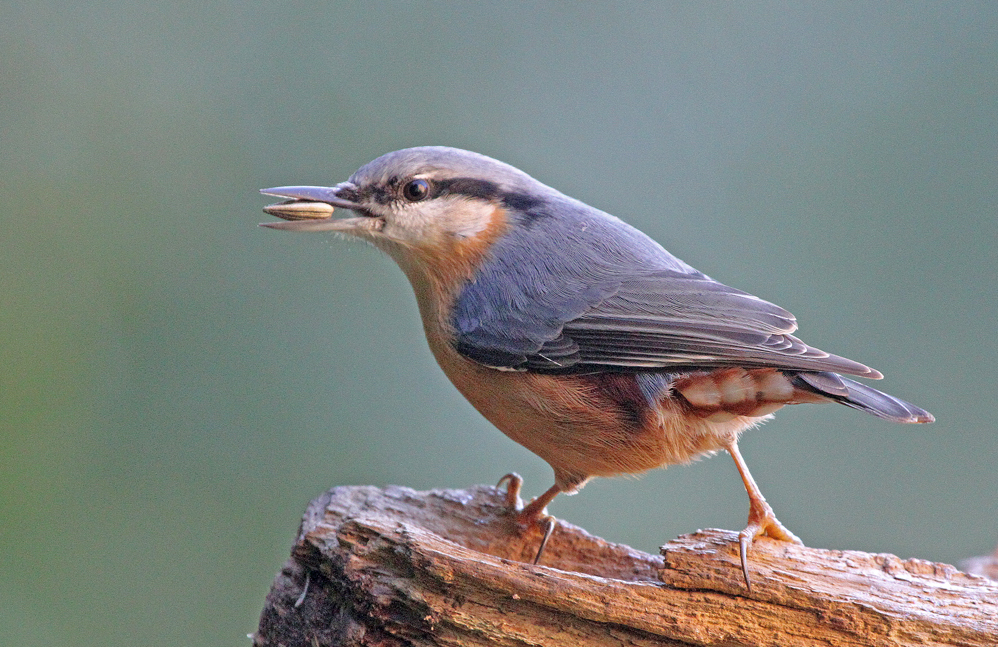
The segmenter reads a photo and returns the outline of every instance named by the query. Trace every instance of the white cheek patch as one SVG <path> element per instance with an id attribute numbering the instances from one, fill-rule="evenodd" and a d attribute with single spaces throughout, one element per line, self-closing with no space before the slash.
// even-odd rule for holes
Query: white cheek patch
<path id="1" fill-rule="evenodd" d="M 387 225 L 384 233 L 395 238 L 407 241 L 414 244 L 428 244 L 435 243 L 447 238 L 473 238 L 490 227 L 497 207 L 492 203 L 464 196 L 453 195 L 405 207 L 390 215 L 386 215 Z"/>
<path id="2" fill-rule="evenodd" d="M 454 236 L 464 238 L 472 238 L 486 230 L 492 223 L 496 206 L 490 203 L 472 199 L 463 199 L 458 201 L 449 209 L 447 219 L 448 233 Z"/>

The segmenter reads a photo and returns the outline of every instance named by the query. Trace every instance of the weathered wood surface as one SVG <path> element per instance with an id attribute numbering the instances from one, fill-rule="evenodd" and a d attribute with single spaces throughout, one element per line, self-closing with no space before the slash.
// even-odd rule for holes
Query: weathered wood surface
<path id="1" fill-rule="evenodd" d="M 517 533 L 503 507 L 504 492 L 483 485 L 472 489 L 417 492 L 407 488 L 337 487 L 313 501 L 306 512 L 292 556 L 274 582 L 253 641 L 256 646 L 401 645 L 522 646 L 533 645 L 778 645 L 954 645 L 994 647 L 998 642 L 998 583 L 959 572 L 952 566 L 882 554 L 814 549 L 759 538 L 753 546 L 750 561 L 753 591 L 746 591 L 739 566 L 736 532 L 709 530 L 683 536 L 663 547 L 663 556 L 653 556 L 599 539 L 560 521 L 539 566 L 529 565 L 540 539 L 540 528 Z"/>

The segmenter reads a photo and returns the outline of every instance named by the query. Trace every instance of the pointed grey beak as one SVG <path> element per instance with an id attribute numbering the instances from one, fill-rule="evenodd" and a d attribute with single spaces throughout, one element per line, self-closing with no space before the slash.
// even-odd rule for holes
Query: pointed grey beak
<path id="1" fill-rule="evenodd" d="M 261 226 L 277 229 L 300 231 L 325 231 L 342 229 L 342 225 L 331 218 L 336 207 L 349 210 L 362 211 L 361 205 L 336 195 L 346 186 L 338 185 L 334 187 L 302 186 L 290 186 L 270 188 L 261 190 L 262 194 L 271 196 L 289 198 L 285 201 L 264 207 L 264 212 L 290 222 L 261 223 Z"/>

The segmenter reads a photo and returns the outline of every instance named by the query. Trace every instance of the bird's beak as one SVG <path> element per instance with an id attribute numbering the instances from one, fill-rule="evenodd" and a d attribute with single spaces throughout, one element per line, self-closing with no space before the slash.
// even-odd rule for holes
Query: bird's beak
<path id="1" fill-rule="evenodd" d="M 283 219 L 288 222 L 262 222 L 260 226 L 276 229 L 295 231 L 339 231 L 348 233 L 359 229 L 367 229 L 365 221 L 372 220 L 369 216 L 335 219 L 331 217 L 336 207 L 363 213 L 362 207 L 357 203 L 340 196 L 339 192 L 353 187 L 347 183 L 331 187 L 305 186 L 286 186 L 260 190 L 263 195 L 287 198 L 285 201 L 264 207 L 263 211 L 269 214 Z"/>

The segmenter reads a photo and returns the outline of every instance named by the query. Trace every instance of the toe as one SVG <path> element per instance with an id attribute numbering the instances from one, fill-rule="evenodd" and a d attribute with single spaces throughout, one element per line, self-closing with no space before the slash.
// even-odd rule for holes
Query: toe
<path id="1" fill-rule="evenodd" d="M 765 501 L 751 502 L 748 525 L 739 535 L 746 537 L 750 543 L 757 537 L 764 535 L 774 539 L 798 544 L 802 544 L 801 540 L 784 526 L 776 517 L 771 507 Z"/>
<path id="2" fill-rule="evenodd" d="M 496 487 L 499 488 L 505 484 L 506 488 L 506 507 L 511 511 L 517 511 L 521 508 L 520 493 L 523 481 L 522 477 L 514 472 L 503 475 L 498 482 Z"/>

